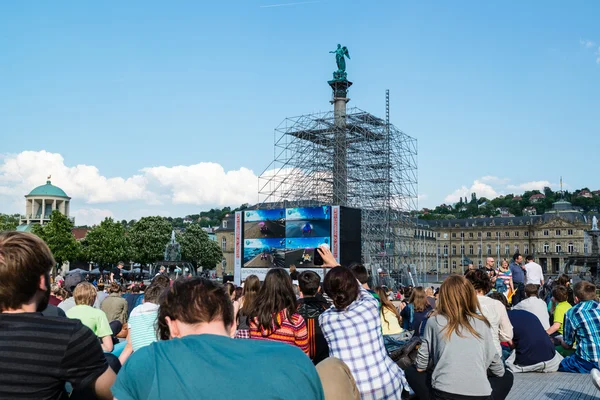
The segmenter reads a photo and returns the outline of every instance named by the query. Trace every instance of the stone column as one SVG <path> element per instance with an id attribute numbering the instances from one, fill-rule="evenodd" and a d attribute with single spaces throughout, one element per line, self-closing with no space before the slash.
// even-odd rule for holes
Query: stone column
<path id="1" fill-rule="evenodd" d="M 44 223 L 45 213 L 45 199 L 42 198 L 41 201 L 41 218 L 40 223 L 42 224 Z"/>

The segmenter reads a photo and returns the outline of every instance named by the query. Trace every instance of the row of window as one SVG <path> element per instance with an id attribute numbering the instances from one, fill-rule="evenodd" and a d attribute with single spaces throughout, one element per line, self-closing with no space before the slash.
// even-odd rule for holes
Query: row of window
<path id="1" fill-rule="evenodd" d="M 515 244 L 511 253 L 511 244 L 504 244 L 504 254 L 507 255 L 515 254 L 520 252 L 520 245 Z M 486 247 L 486 251 L 487 255 L 500 254 L 501 247 L 498 243 L 495 247 L 495 253 L 492 253 L 492 245 L 489 243 Z M 474 245 L 468 245 L 468 255 L 481 255 L 482 248 L 481 245 L 477 245 L 477 253 L 474 253 Z M 576 247 L 572 241 L 567 244 L 567 253 L 573 253 L 577 252 Z M 558 253 L 562 252 L 563 250 L 562 244 L 557 242 L 554 247 L 554 251 Z M 544 243 L 541 250 L 545 253 L 550 252 L 550 244 Z M 529 244 L 523 244 L 523 254 L 529 254 Z M 457 245 L 451 245 L 451 254 L 455 256 L 457 253 Z M 463 255 L 465 254 L 465 245 L 460 245 L 459 248 L 460 252 L 458 254 Z M 448 256 L 448 245 L 443 245 L 443 255 Z M 439 255 L 442 247 L 438 246 L 438 253 Z M 535 251 L 535 244 L 531 250 Z"/>
<path id="2" fill-rule="evenodd" d="M 573 229 L 566 229 L 566 235 L 571 236 L 575 233 Z M 562 230 L 556 228 L 555 232 L 555 236 L 562 236 Z M 513 237 L 520 237 L 520 231 L 513 231 Z M 542 231 L 543 236 L 549 236 L 549 230 L 546 229 Z M 524 237 L 530 237 L 530 231 L 524 231 L 523 234 Z M 497 231 L 496 231 L 494 236 L 498 238 L 501 237 L 501 232 Z M 504 237 L 509 237 L 511 236 L 509 231 L 504 231 Z M 468 238 L 474 238 L 474 232 L 468 232 Z M 492 237 L 492 232 L 486 232 L 486 237 L 488 238 Z M 453 238 L 457 238 L 457 232 L 452 232 L 451 237 Z M 465 232 L 460 232 L 460 238 L 465 238 Z M 482 237 L 482 232 L 477 232 L 477 237 L 480 238 Z M 441 232 L 437 232 L 437 238 L 441 237 Z M 535 231 L 531 231 L 531 236 L 535 236 Z"/>

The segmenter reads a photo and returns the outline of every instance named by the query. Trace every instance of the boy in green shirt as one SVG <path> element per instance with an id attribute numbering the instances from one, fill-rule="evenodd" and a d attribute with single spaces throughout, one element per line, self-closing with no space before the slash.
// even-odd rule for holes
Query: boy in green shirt
<path id="1" fill-rule="evenodd" d="M 113 349 L 112 330 L 106 315 L 103 311 L 92 307 L 95 301 L 97 293 L 95 287 L 91 284 L 87 282 L 82 282 L 77 285 L 73 293 L 76 306 L 70 309 L 66 313 L 67 317 L 71 319 L 78 319 L 86 326 L 92 330 L 97 337 L 101 339 L 101 347 L 106 352 L 111 352 Z"/>

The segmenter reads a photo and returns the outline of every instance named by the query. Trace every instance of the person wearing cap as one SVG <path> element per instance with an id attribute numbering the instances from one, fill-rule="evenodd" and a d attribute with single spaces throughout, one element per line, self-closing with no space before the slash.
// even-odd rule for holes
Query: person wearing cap
<path id="1" fill-rule="evenodd" d="M 67 275 L 65 281 L 65 289 L 71 297 L 68 298 L 59 303 L 58 307 L 64 311 L 65 313 L 76 305 L 73 295 L 76 286 L 80 283 L 85 281 L 82 274 L 79 272 L 74 272 Z M 97 296 L 94 302 L 93 307 L 100 310 L 100 302 Z"/>

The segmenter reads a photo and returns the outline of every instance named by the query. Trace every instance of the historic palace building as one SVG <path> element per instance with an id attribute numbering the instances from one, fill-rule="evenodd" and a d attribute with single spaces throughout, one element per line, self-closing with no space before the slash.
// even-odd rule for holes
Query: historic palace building
<path id="1" fill-rule="evenodd" d="M 440 273 L 460 273 L 470 263 L 482 267 L 487 257 L 493 257 L 496 263 L 505 258 L 510 262 L 513 255 L 518 252 L 524 256 L 533 255 L 536 262 L 540 264 L 546 273 L 555 274 L 563 271 L 569 257 L 580 255 L 587 255 L 590 251 L 585 232 L 591 228 L 593 215 L 576 211 L 568 201 L 559 201 L 554 204 L 552 209 L 544 214 L 518 217 L 498 217 L 426 221 L 435 233 L 437 254 L 435 262 L 430 265 L 429 269 L 440 269 Z M 569 267 L 569 272 L 579 273 L 579 267 Z"/>

